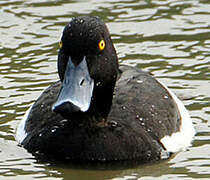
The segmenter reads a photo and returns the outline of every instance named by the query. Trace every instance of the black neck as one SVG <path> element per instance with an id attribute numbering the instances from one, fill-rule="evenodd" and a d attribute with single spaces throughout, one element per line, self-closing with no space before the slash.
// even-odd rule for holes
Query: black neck
<path id="1" fill-rule="evenodd" d="M 91 104 L 90 108 L 90 112 L 92 112 L 95 114 L 93 115 L 98 115 L 106 119 L 110 111 L 112 104 L 113 94 L 114 90 L 115 82 L 110 85 L 108 85 L 105 87 L 95 87 L 94 90 Z"/>

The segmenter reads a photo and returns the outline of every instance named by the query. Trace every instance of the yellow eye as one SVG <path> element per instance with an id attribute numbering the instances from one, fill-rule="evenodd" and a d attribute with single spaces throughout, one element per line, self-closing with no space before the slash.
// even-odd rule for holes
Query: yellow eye
<path id="1" fill-rule="evenodd" d="M 59 48 L 62 48 L 63 44 L 61 40 L 59 43 Z"/>
<path id="2" fill-rule="evenodd" d="M 98 46 L 101 51 L 104 50 L 105 46 L 105 41 L 103 40 L 101 40 L 98 45 Z"/>

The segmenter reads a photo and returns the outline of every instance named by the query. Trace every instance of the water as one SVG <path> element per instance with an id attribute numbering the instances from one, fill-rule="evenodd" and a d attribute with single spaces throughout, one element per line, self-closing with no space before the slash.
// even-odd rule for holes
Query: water
<path id="1" fill-rule="evenodd" d="M 173 0 L 154 0 L 136 1 L 128 0 L 124 1 L 116 0 L 63 1 L 29 0 L 0 0 L 0 7 L 0 179 L 48 179 L 52 180 L 65 179 L 117 180 L 144 179 L 195 179 L 210 179 L 210 147 L 209 143 L 210 139 L 210 67 L 210 2 L 206 0 L 193 0 L 189 1 Z M 66 164 L 52 164 L 44 162 L 40 162 L 35 159 L 22 148 L 18 147 L 14 137 L 15 131 L 18 123 L 27 109 L 47 86 L 58 79 L 56 63 L 59 39 L 64 26 L 72 17 L 80 15 L 96 15 L 101 17 L 108 25 L 118 53 L 120 63 L 123 63 L 138 67 L 151 72 L 159 79 L 169 86 L 183 101 L 190 113 L 197 132 L 193 146 L 186 151 L 175 154 L 172 158 L 159 162 L 132 167 L 114 168 L 100 167 L 94 168 L 82 167 Z"/>

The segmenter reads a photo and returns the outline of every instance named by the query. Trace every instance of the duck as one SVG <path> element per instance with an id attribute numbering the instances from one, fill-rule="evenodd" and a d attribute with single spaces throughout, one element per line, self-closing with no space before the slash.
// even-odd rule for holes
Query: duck
<path id="1" fill-rule="evenodd" d="M 38 158 L 42 157 L 52 159 L 66 160 L 74 162 L 109 162 L 130 161 L 147 162 L 155 160 L 167 159 L 174 153 L 186 149 L 191 145 L 195 132 L 192 121 L 188 111 L 176 95 L 160 81 L 153 77 L 151 73 L 144 71 L 139 68 L 119 64 L 117 54 L 108 29 L 104 22 L 99 17 L 91 16 L 80 16 L 73 18 L 64 28 L 59 45 L 57 64 L 59 80 L 51 85 L 44 91 L 27 111 L 18 126 L 16 136 L 17 143 Z"/>

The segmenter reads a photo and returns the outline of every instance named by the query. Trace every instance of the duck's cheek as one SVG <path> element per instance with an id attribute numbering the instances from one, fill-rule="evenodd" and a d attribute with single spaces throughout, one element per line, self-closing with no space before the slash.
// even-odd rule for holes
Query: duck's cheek
<path id="1" fill-rule="evenodd" d="M 89 109 L 93 92 L 94 82 L 89 73 L 86 60 L 86 58 L 84 55 L 83 59 L 80 64 L 79 64 L 75 66 L 72 62 L 71 57 L 69 59 L 66 69 L 61 89 L 56 102 L 55 103 L 52 108 L 54 112 L 56 112 L 62 114 L 68 114 L 74 112 L 80 111 L 85 112 Z"/>

